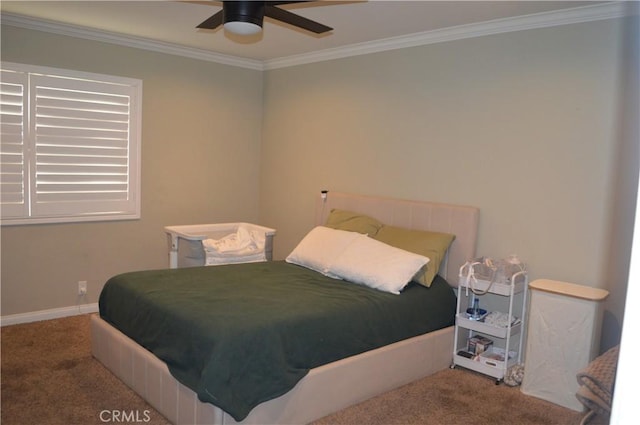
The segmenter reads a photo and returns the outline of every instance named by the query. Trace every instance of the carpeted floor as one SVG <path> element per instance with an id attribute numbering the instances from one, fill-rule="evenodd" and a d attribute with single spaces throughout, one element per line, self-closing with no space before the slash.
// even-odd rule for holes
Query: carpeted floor
<path id="1" fill-rule="evenodd" d="M 137 413 L 140 423 L 148 416 L 151 420 L 145 423 L 164 425 L 170 423 L 114 376 L 90 355 L 89 315 L 83 315 L 61 319 L 3 327 L 1 331 L 1 424 L 6 425 L 26 425 L 30 424 L 53 425 L 84 425 L 112 423 L 135 423 Z M 130 421 L 116 421 L 123 418 Z"/>
<path id="2" fill-rule="evenodd" d="M 312 425 L 350 425 L 357 424 L 378 425 L 454 425 L 460 424 L 487 425 L 539 425 L 543 424 L 578 425 L 584 415 L 542 400 L 526 396 L 517 389 L 502 384 L 496 386 L 494 380 L 468 370 L 456 369 L 442 371 L 424 379 L 410 384 L 317 421 Z"/>
<path id="3" fill-rule="evenodd" d="M 6 425 L 83 425 L 112 423 L 125 424 L 141 423 L 163 425 L 170 423 L 90 356 L 89 315 L 78 316 L 29 324 L 6 326 L 1 329 L 1 404 L 1 424 Z M 523 395 L 518 389 L 502 385 L 496 386 L 491 379 L 469 371 L 457 370 L 446 370 L 316 421 L 313 425 L 403 425 L 407 424 L 434 425 L 482 424 L 505 425 L 536 425 L 541 424 L 578 425 L 583 415 L 545 401 Z M 590 424 L 607 423 L 595 420 Z"/>

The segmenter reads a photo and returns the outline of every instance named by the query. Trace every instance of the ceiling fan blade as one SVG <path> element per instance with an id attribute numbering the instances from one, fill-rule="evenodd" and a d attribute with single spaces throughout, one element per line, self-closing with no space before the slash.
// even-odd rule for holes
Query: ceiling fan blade
<path id="1" fill-rule="evenodd" d="M 271 5 L 268 1 L 265 7 L 264 15 L 272 18 L 301 28 L 318 34 L 324 33 L 332 30 L 332 28 L 288 11 Z"/>
<path id="2" fill-rule="evenodd" d="M 223 22 L 223 11 L 221 10 L 197 26 L 197 28 L 210 29 L 214 29 L 221 25 Z"/>

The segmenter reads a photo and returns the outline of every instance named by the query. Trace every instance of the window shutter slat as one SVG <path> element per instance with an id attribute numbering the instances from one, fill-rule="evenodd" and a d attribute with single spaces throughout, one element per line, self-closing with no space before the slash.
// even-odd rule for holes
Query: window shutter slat
<path id="1" fill-rule="evenodd" d="M 100 139 L 85 137 L 78 137 L 74 138 L 53 136 L 49 135 L 38 135 L 39 142 L 39 146 L 50 146 L 89 147 L 109 149 L 122 149 L 129 150 L 129 141 L 126 139 Z"/>

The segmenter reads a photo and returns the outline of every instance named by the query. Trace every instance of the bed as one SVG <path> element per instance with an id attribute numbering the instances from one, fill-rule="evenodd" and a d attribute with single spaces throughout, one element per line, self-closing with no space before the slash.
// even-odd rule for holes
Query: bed
<path id="1" fill-rule="evenodd" d="M 101 313 L 92 317 L 92 353 L 98 360 L 172 422 L 178 424 L 195 424 L 259 423 L 264 424 L 307 423 L 343 408 L 449 367 L 453 348 L 453 319 L 434 325 L 437 330 L 424 333 L 418 328 L 403 336 L 392 336 L 376 348 L 346 348 L 347 358 L 322 357 L 300 369 L 292 371 L 291 389 L 286 386 L 277 388 L 278 396 L 262 401 L 263 394 L 253 395 L 258 404 L 238 408 L 234 401 L 219 401 L 221 393 L 211 399 L 215 404 L 199 401 L 206 398 L 189 379 L 186 370 L 182 376 L 171 357 L 153 347 L 159 357 L 126 335 L 130 335 L 149 348 L 152 339 L 136 333 L 139 328 L 137 322 L 127 328 L 130 318 L 145 310 L 131 301 L 130 307 L 118 306 L 128 315 L 118 320 L 107 313 L 109 302 L 101 307 Z M 456 236 L 442 260 L 432 288 L 442 288 L 443 279 L 455 286 L 459 265 L 474 255 L 477 231 L 478 212 L 476 208 L 330 192 L 317 200 L 316 225 L 325 224 L 334 210 L 350 211 L 368 215 L 387 225 L 409 229 L 445 232 Z M 192 284 L 199 279 L 193 273 L 221 273 L 240 275 L 250 270 L 267 275 L 280 269 L 290 274 L 293 265 L 285 261 L 267 264 L 232 265 L 171 272 L 191 275 Z M 172 276 L 165 271 L 138 272 L 135 277 L 150 282 L 163 280 L 166 286 L 154 292 L 160 294 L 171 285 Z M 325 323 L 331 338 L 346 337 L 332 345 L 341 346 L 354 337 L 339 331 L 340 312 L 329 315 L 337 317 L 338 323 Z M 299 268 L 304 280 L 331 286 L 332 280 L 304 268 Z M 357 285 L 343 285 L 355 292 L 358 299 L 377 291 Z M 420 285 L 409 285 L 400 296 L 425 291 Z M 250 280 L 246 288 L 250 294 L 258 294 L 260 289 Z M 322 346 L 311 347 L 312 340 L 298 345 L 321 353 Z M 183 314 L 177 311 L 169 323 L 181 321 Z M 138 300 L 138 295 L 132 292 L 121 299 Z M 380 299 L 401 299 L 396 295 L 383 294 Z M 245 364 L 257 363 L 259 358 L 244 359 Z M 253 342 L 262 348 L 262 341 L 251 335 Z M 121 291 L 134 291 L 123 282 Z M 245 334 L 241 326 L 230 333 Z M 232 355 L 218 361 L 234 361 Z M 170 367 L 158 357 L 169 359 Z M 296 365 L 306 358 L 295 358 Z M 218 382 L 218 390 L 227 381 Z M 240 316 L 233 319 L 234 323 L 241 321 Z M 218 288 L 215 292 L 224 293 L 224 289 Z M 185 331 L 174 330 L 175 335 Z M 202 360 L 195 357 L 194 364 Z M 229 339 L 229 346 L 236 343 Z"/>

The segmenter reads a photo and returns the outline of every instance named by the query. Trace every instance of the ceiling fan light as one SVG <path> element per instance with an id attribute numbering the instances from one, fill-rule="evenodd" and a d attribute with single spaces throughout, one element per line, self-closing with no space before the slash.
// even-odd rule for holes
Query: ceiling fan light
<path id="1" fill-rule="evenodd" d="M 224 23 L 224 29 L 232 33 L 240 35 L 253 35 L 259 33 L 262 29 L 262 27 L 256 24 L 250 22 L 234 21 Z"/>

